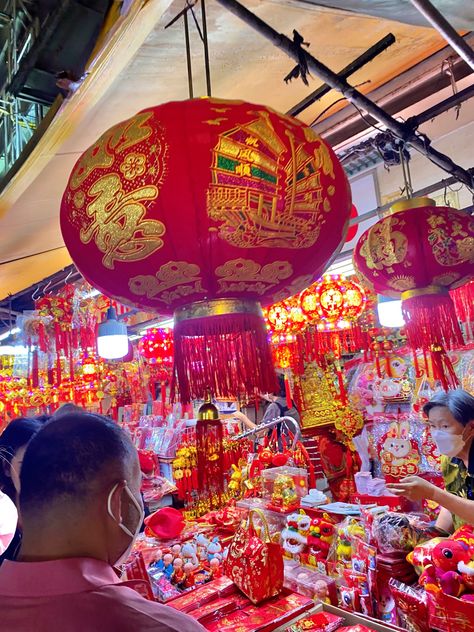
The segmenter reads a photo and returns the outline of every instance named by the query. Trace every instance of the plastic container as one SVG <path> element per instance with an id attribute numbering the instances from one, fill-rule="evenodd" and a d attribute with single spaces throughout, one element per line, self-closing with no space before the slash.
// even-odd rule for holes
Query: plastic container
<path id="1" fill-rule="evenodd" d="M 308 477 L 306 469 L 283 466 L 265 470 L 262 472 L 263 484 L 263 496 L 267 508 L 271 510 L 283 513 L 288 513 L 294 511 L 300 507 L 301 499 L 308 494 Z"/>

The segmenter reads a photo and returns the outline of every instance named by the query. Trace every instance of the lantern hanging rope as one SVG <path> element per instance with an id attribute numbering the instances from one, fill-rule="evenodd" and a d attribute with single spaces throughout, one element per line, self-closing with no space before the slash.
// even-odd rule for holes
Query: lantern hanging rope
<path id="1" fill-rule="evenodd" d="M 269 369 L 264 368 L 270 357 L 258 305 L 268 305 L 299 292 L 319 276 L 344 241 L 351 207 L 350 192 L 345 172 L 331 148 L 304 123 L 259 105 L 211 98 L 168 103 L 147 109 L 107 130 L 82 156 L 73 169 L 61 204 L 61 228 L 66 245 L 79 271 L 94 287 L 123 303 L 164 314 L 177 314 L 175 369 L 184 403 L 191 393 L 202 398 L 204 387 L 213 385 L 214 393 L 241 394 L 252 397 L 256 389 L 269 390 Z M 251 311 L 223 313 L 184 319 L 198 302 L 229 300 L 254 302 Z M 191 370 L 188 352 L 199 371 Z M 208 357 L 217 352 L 218 361 Z"/>

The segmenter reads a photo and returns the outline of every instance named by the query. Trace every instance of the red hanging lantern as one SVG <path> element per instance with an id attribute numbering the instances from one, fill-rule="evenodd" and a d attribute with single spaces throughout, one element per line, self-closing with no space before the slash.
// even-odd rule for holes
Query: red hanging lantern
<path id="1" fill-rule="evenodd" d="M 259 304 L 266 305 L 300 291 L 318 275 L 343 242 L 350 209 L 350 193 L 345 173 L 331 148 L 303 123 L 258 105 L 213 99 L 197 99 L 152 107 L 111 128 L 82 156 L 74 168 L 62 200 L 61 224 L 64 240 L 75 263 L 85 278 L 106 294 L 122 302 L 164 313 L 175 313 L 175 366 L 183 401 L 202 396 L 206 386 L 226 397 L 239 391 L 251 396 L 256 385 L 261 391 L 273 391 L 275 379 Z"/>
<path id="2" fill-rule="evenodd" d="M 156 364 L 165 367 L 171 367 L 173 364 L 173 334 L 172 330 L 167 328 L 161 329 L 154 328 L 148 330 L 139 343 L 139 353 L 152 364 Z"/>
<path id="3" fill-rule="evenodd" d="M 337 324 L 347 323 L 356 321 L 362 314 L 365 308 L 366 300 L 365 292 L 360 285 L 339 275 L 325 277 L 302 292 L 299 297 L 302 312 L 308 317 L 309 321 L 314 323 L 320 321 L 321 330 L 328 328 L 332 329 Z"/>
<path id="4" fill-rule="evenodd" d="M 447 387 L 446 374 L 439 356 L 446 349 L 463 345 L 463 339 L 449 290 L 467 283 L 473 276 L 474 248 L 474 220 L 466 213 L 447 207 L 436 207 L 434 202 L 428 198 L 417 198 L 397 204 L 392 208 L 392 214 L 380 220 L 361 236 L 354 253 L 354 262 L 357 268 L 378 294 L 401 298 L 408 341 L 413 348 L 432 352 L 433 365 L 439 368 L 437 377 L 443 380 L 443 385 Z"/>
<path id="5" fill-rule="evenodd" d="M 96 359 L 89 356 L 82 359 L 81 363 L 82 367 L 82 376 L 83 380 L 87 383 L 91 383 L 95 381 L 98 377 L 99 365 Z"/>

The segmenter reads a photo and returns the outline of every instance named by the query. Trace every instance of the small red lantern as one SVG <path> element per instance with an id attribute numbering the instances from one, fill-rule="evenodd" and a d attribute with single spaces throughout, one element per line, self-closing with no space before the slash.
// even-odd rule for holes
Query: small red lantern
<path id="1" fill-rule="evenodd" d="M 98 371 L 97 361 L 92 357 L 86 357 L 81 361 L 82 367 L 82 377 L 84 381 L 89 383 L 93 382 L 97 379 Z"/>
<path id="2" fill-rule="evenodd" d="M 183 403 L 203 395 L 206 387 L 223 396 L 253 395 L 255 387 L 265 392 L 275 389 L 275 376 L 260 307 L 298 292 L 323 271 L 329 259 L 343 244 L 350 210 L 350 192 L 344 170 L 331 148 L 304 123 L 259 105 L 208 98 L 169 103 L 149 108 L 107 130 L 82 156 L 73 169 L 61 205 L 61 229 L 67 247 L 78 269 L 93 286 L 123 303 L 174 315 L 175 370 Z"/>
<path id="3" fill-rule="evenodd" d="M 155 364 L 166 367 L 171 367 L 173 364 L 173 335 L 172 330 L 167 328 L 161 329 L 154 328 L 148 330 L 145 335 L 141 339 L 139 343 L 139 351 L 142 356 L 148 360 L 151 364 Z"/>
<path id="4" fill-rule="evenodd" d="M 432 352 L 433 365 L 439 368 L 438 375 L 447 389 L 447 382 L 440 359 L 436 358 L 443 350 L 463 345 L 462 334 L 449 291 L 466 283 L 473 277 L 474 249 L 474 220 L 466 213 L 447 207 L 436 207 L 434 201 L 426 197 L 404 201 L 392 206 L 392 214 L 380 220 L 361 236 L 354 253 L 354 264 L 378 294 L 401 298 L 408 341 L 413 348 Z"/>
<path id="5" fill-rule="evenodd" d="M 142 338 L 139 343 L 139 353 L 152 364 L 162 365 L 168 367 L 172 366 L 173 362 L 173 334 L 172 330 L 167 328 L 163 329 L 152 328 Z"/>

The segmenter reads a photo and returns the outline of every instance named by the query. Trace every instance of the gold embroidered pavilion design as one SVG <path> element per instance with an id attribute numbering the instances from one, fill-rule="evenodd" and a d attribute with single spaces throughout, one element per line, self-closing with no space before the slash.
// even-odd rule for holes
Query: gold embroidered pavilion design
<path id="1" fill-rule="evenodd" d="M 324 197 L 320 180 L 321 174 L 334 178 L 334 167 L 329 150 L 316 135 L 312 140 L 312 154 L 308 149 L 311 145 L 296 125 L 285 125 L 285 131 L 280 136 L 275 130 L 268 111 L 257 111 L 249 113 L 256 116 L 251 121 L 221 133 L 213 152 L 212 181 L 207 192 L 207 207 L 209 217 L 219 225 L 218 232 L 220 237 L 232 245 L 241 248 L 308 248 L 316 243 L 322 226 L 331 207 L 329 200 Z"/>

